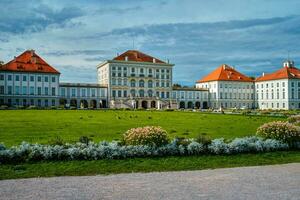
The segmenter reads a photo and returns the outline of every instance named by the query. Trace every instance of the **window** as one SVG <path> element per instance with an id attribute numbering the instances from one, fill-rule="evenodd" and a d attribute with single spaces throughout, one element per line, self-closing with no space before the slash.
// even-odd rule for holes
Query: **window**
<path id="1" fill-rule="evenodd" d="M 32 85 L 30 88 L 30 95 L 34 95 L 34 87 Z"/>
<path id="2" fill-rule="evenodd" d="M 151 88 L 153 87 L 153 83 L 152 80 L 149 80 L 148 83 L 148 87 Z"/>
<path id="3" fill-rule="evenodd" d="M 292 88 L 291 93 L 291 98 L 294 99 L 294 91 L 295 93 L 294 88 Z"/>
<path id="4" fill-rule="evenodd" d="M 165 98 L 165 93 L 163 92 L 161 92 L 161 98 Z"/>
<path id="5" fill-rule="evenodd" d="M 41 87 L 39 87 L 37 88 L 38 92 L 38 95 L 41 95 Z"/>
<path id="6" fill-rule="evenodd" d="M 12 79 L 12 75 L 8 75 L 8 81 L 11 81 Z"/>
<path id="7" fill-rule="evenodd" d="M 45 89 L 45 95 L 49 95 L 49 88 L 47 87 L 43 88 Z"/>
<path id="8" fill-rule="evenodd" d="M 291 87 L 294 87 L 294 82 L 291 82 Z"/>
<path id="9" fill-rule="evenodd" d="M 48 99 L 46 99 L 45 102 L 45 107 L 48 107 Z"/>
<path id="10" fill-rule="evenodd" d="M 4 86 L 0 86 L 0 94 L 4 94 Z"/>
<path id="11" fill-rule="evenodd" d="M 52 87 L 52 96 L 55 96 L 56 94 L 56 88 L 54 87 Z"/>
<path id="12" fill-rule="evenodd" d="M 56 100 L 52 99 L 52 104 L 51 102 L 52 106 L 55 106 L 55 101 Z"/>
<path id="13" fill-rule="evenodd" d="M 112 92 L 112 97 L 116 97 L 116 91 L 114 89 Z"/>
<path id="14" fill-rule="evenodd" d="M 45 76 L 44 79 L 45 82 L 49 82 L 49 80 L 48 76 Z"/>
<path id="15" fill-rule="evenodd" d="M 86 96 L 86 89 L 82 89 L 81 92 L 81 96 L 84 97 Z"/>
<path id="16" fill-rule="evenodd" d="M 33 82 L 34 82 L 34 76 L 30 76 L 30 81 Z"/>
<path id="17" fill-rule="evenodd" d="M 76 90 L 77 89 L 73 88 L 71 90 L 71 96 L 74 97 L 76 96 Z"/>
<path id="18" fill-rule="evenodd" d="M 120 90 L 118 90 L 118 97 L 121 97 L 122 95 L 122 91 Z"/>
<path id="19" fill-rule="evenodd" d="M 156 82 L 156 87 L 159 87 L 159 81 Z"/>
<path id="20" fill-rule="evenodd" d="M 144 80 L 140 80 L 139 83 L 139 87 L 144 87 Z"/>
<path id="21" fill-rule="evenodd" d="M 38 76 L 37 78 L 38 80 L 36 81 L 41 82 L 41 76 Z"/>
<path id="22" fill-rule="evenodd" d="M 27 81 L 27 76 L 23 75 L 23 81 Z"/>
<path id="23" fill-rule="evenodd" d="M 123 92 L 124 97 L 127 97 L 127 91 L 125 89 Z"/>
<path id="24" fill-rule="evenodd" d="M 137 86 L 136 85 L 136 84 L 135 80 L 131 80 L 130 82 L 130 86 L 133 87 Z"/>
<path id="25" fill-rule="evenodd" d="M 144 97 L 144 90 L 139 90 L 139 97 Z"/>
<path id="26" fill-rule="evenodd" d="M 15 86 L 15 94 L 18 95 L 20 94 L 20 87 L 19 86 Z"/>
<path id="27" fill-rule="evenodd" d="M 130 94 L 133 98 L 134 97 L 136 96 L 136 92 L 133 88 L 130 92 Z"/>
<path id="28" fill-rule="evenodd" d="M 4 74 L 0 74 L 0 80 L 4 80 Z"/>
<path id="29" fill-rule="evenodd" d="M 22 94 L 25 95 L 27 94 L 27 88 L 28 87 L 24 86 L 22 88 Z"/>
<path id="30" fill-rule="evenodd" d="M 8 86 L 8 94 L 11 95 L 12 93 L 12 86 Z"/>
<path id="31" fill-rule="evenodd" d="M 16 75 L 15 78 L 16 81 L 19 81 L 19 75 Z"/>
<path id="32" fill-rule="evenodd" d="M 61 95 L 64 96 L 65 96 L 65 88 L 61 88 Z"/>
<path id="33" fill-rule="evenodd" d="M 152 90 L 148 90 L 148 97 L 152 97 L 153 95 L 153 91 Z"/>
<path id="34" fill-rule="evenodd" d="M 285 99 L 285 89 L 283 89 L 282 98 Z"/>
<path id="35" fill-rule="evenodd" d="M 91 91 L 92 97 L 93 97 L 97 96 L 95 94 L 95 89 L 92 89 Z"/>

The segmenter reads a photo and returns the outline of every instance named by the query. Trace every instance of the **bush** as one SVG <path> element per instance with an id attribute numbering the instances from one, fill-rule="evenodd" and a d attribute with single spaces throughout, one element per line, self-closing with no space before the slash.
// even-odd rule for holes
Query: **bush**
<path id="1" fill-rule="evenodd" d="M 277 122 L 271 122 L 264 124 L 257 129 L 257 135 L 267 139 L 273 139 L 280 140 L 286 142 L 290 144 L 296 142 L 300 140 L 300 131 L 299 127 L 287 122 L 275 121 Z"/>
<path id="2" fill-rule="evenodd" d="M 164 145 L 168 143 L 168 139 L 167 132 L 163 129 L 160 127 L 151 126 L 147 126 L 145 127 L 137 128 L 133 128 L 129 130 L 123 135 L 123 139 L 126 145 L 143 145 L 156 146 L 160 146 Z"/>
<path id="3" fill-rule="evenodd" d="M 195 139 L 195 141 L 204 145 L 207 146 L 210 144 L 211 144 L 212 141 L 211 138 L 203 134 L 199 134 Z"/>
<path id="4" fill-rule="evenodd" d="M 92 139 L 86 136 L 82 136 L 79 138 L 79 142 L 84 144 L 88 144 L 91 140 L 92 142 Z"/>
<path id="5" fill-rule="evenodd" d="M 300 121 L 300 115 L 293 115 L 289 117 L 288 120 L 289 123 L 299 123 Z"/>
<path id="6" fill-rule="evenodd" d="M 52 145 L 30 144 L 23 142 L 21 145 L 9 148 L 2 147 L 0 151 L 0 164 L 5 163 L 18 163 L 30 161 L 44 161 L 67 160 L 89 160 L 112 159 L 120 159 L 142 157 L 174 156 L 197 155 L 203 155 L 208 153 L 215 154 L 230 154 L 254 152 L 263 152 L 281 150 L 290 148 L 287 144 L 277 140 L 271 139 L 264 140 L 260 138 L 253 136 L 254 137 L 237 138 L 227 144 L 222 138 L 213 140 L 211 144 L 206 147 L 201 143 L 199 143 L 194 140 L 189 140 L 189 143 L 185 145 L 179 144 L 176 138 L 166 145 L 160 146 L 131 145 L 123 146 L 120 145 L 116 142 L 101 142 L 97 143 L 91 142 L 87 144 L 82 143 L 58 145 Z"/>
<path id="7" fill-rule="evenodd" d="M 56 136 L 56 137 L 48 141 L 50 142 L 47 142 L 51 145 L 63 145 L 65 142 L 64 141 L 60 136 Z"/>

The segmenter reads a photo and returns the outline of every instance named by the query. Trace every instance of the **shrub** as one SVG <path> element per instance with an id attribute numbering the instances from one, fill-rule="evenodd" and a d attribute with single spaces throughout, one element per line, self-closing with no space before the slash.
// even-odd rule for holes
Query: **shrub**
<path id="1" fill-rule="evenodd" d="M 92 139 L 86 136 L 82 136 L 79 138 L 79 142 L 81 143 L 88 144 L 91 140 L 92 142 Z"/>
<path id="2" fill-rule="evenodd" d="M 50 142 L 47 142 L 51 145 L 63 145 L 65 142 L 64 141 L 60 136 L 56 136 L 56 137 L 48 141 Z"/>
<path id="3" fill-rule="evenodd" d="M 195 141 L 204 145 L 205 146 L 209 146 L 207 145 L 211 144 L 211 140 L 212 142 L 211 138 L 203 134 L 199 134 L 195 139 Z"/>
<path id="4" fill-rule="evenodd" d="M 264 124 L 257 129 L 257 135 L 267 139 L 274 139 L 283 141 L 288 143 L 292 143 L 296 142 L 300 140 L 300 131 L 299 127 L 287 122 L 275 121 L 276 122 L 271 122 Z"/>
<path id="5" fill-rule="evenodd" d="M 133 128 L 131 129 L 126 132 L 123 136 L 124 141 L 126 145 L 143 145 L 156 146 L 160 146 L 164 145 L 168 143 L 168 139 L 167 132 L 163 129 L 161 127 L 149 126 L 145 126 L 147 127 Z"/>
<path id="6" fill-rule="evenodd" d="M 293 115 L 289 117 L 288 120 L 289 123 L 299 123 L 300 121 L 300 115 Z"/>

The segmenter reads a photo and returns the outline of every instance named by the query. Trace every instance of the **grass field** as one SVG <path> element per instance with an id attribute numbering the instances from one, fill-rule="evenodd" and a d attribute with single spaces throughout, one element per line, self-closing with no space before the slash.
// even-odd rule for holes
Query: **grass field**
<path id="1" fill-rule="evenodd" d="M 284 120 L 284 118 L 260 116 L 253 116 L 231 115 L 214 114 L 194 112 L 138 111 L 123 111 L 105 110 L 107 111 L 91 110 L 2 110 L 0 113 L 0 142 L 8 146 L 19 144 L 23 141 L 34 143 L 47 143 L 56 136 L 60 136 L 64 141 L 69 142 L 78 141 L 80 136 L 87 136 L 93 138 L 94 141 L 107 140 L 113 140 L 120 139 L 123 133 L 130 128 L 148 125 L 158 125 L 167 130 L 171 138 L 178 136 L 189 137 L 195 137 L 199 134 L 206 134 L 213 138 L 218 138 L 222 137 L 230 139 L 231 138 L 246 136 L 255 134 L 257 127 L 266 122 L 277 120 Z"/>
<path id="2" fill-rule="evenodd" d="M 178 157 L 152 158 L 140 158 L 121 160 L 108 160 L 86 161 L 70 161 L 48 162 L 27 163 L 18 165 L 0 165 L 0 179 L 7 179 L 22 178 L 37 177 L 64 176 L 106 174 L 141 172 L 164 171 L 195 170 L 220 168 L 231 167 L 262 165 L 280 164 L 296 162 L 300 162 L 300 151 L 281 151 L 283 152 L 278 152 L 255 154 L 246 154 L 221 156 L 213 155 Z"/>

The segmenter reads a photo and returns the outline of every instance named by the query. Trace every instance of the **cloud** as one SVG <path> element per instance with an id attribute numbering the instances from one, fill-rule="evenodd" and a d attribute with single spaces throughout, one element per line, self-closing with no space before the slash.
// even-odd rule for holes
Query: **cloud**
<path id="1" fill-rule="evenodd" d="M 67 56 L 84 55 L 97 55 L 101 54 L 100 55 L 112 53 L 108 50 L 56 50 L 58 51 L 53 51 L 45 53 L 45 55 L 54 56 Z"/>
<path id="2" fill-rule="evenodd" d="M 18 34 L 22 34 L 28 32 L 38 32 L 43 30 L 50 26 L 61 27 L 75 24 L 67 24 L 73 19 L 84 15 L 84 12 L 79 8 L 70 6 L 57 9 L 52 8 L 49 6 L 40 2 L 32 0 L 23 1 L 19 0 L 15 1 L 2 0 L 0 3 L 0 11 L 1 15 L 0 22 L 0 32 Z"/>

